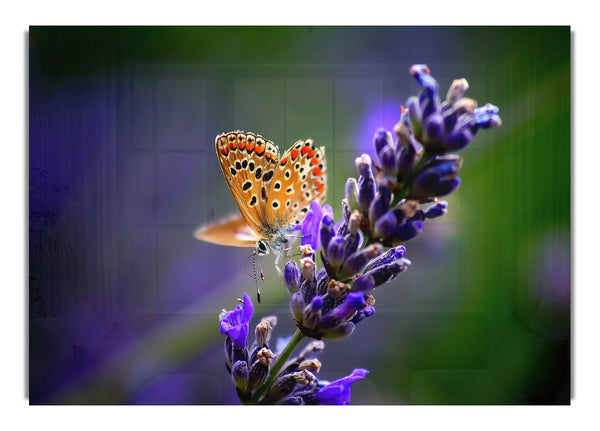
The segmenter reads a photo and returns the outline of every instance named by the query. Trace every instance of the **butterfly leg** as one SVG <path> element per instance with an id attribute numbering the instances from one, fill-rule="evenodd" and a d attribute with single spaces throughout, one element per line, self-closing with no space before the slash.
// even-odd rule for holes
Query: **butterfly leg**
<path id="1" fill-rule="evenodd" d="M 280 276 L 282 275 L 282 271 L 279 265 L 280 260 L 282 256 L 283 253 L 285 252 L 279 251 L 277 253 L 276 251 L 275 267 L 277 271 Z"/>

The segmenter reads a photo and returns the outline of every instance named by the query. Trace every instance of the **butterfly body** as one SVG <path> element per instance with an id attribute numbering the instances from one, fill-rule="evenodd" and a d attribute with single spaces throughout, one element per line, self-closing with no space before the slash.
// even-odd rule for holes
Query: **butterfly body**
<path id="1" fill-rule="evenodd" d="M 243 247 L 255 247 L 255 254 L 267 254 L 270 248 L 279 255 L 287 250 L 295 225 L 300 223 L 307 211 L 311 200 L 323 203 L 326 196 L 326 161 L 323 147 L 315 148 L 311 139 L 299 140 L 280 157 L 279 150 L 275 144 L 259 135 L 240 131 L 235 131 L 218 135 L 215 140 L 215 149 L 223 175 L 241 214 L 198 228 L 195 232 L 196 238 L 216 244 Z"/>

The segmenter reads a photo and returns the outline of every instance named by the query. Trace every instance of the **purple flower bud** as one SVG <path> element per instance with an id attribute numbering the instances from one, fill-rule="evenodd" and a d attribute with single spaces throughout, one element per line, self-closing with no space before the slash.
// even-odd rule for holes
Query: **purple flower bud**
<path id="1" fill-rule="evenodd" d="M 322 295 L 326 293 L 327 291 L 327 286 L 329 282 L 329 277 L 325 268 L 322 268 L 319 273 L 317 277 L 317 293 L 318 295 Z"/>
<path id="2" fill-rule="evenodd" d="M 302 322 L 304 309 L 306 304 L 305 304 L 302 293 L 298 292 L 291 295 L 290 302 L 290 309 L 295 320 L 300 323 Z"/>
<path id="3" fill-rule="evenodd" d="M 295 261 L 288 261 L 284 267 L 284 283 L 290 294 L 292 294 L 298 291 L 298 287 L 300 272 L 297 265 Z"/>
<path id="4" fill-rule="evenodd" d="M 384 175 L 392 178 L 396 176 L 396 152 L 393 147 L 386 146 L 388 147 L 383 148 L 379 155 L 379 159 L 381 164 L 381 168 Z"/>
<path id="5" fill-rule="evenodd" d="M 475 100 L 467 98 L 462 98 L 453 105 L 448 105 L 444 106 L 445 110 L 442 111 L 442 115 L 444 120 L 444 126 L 447 131 L 453 130 L 457 123 L 459 118 L 463 121 L 464 114 L 468 114 L 468 117 L 471 117 L 478 103 Z"/>
<path id="6" fill-rule="evenodd" d="M 343 238 L 337 235 L 336 235 L 330 240 L 326 256 L 330 265 L 335 268 L 339 267 L 344 261 L 345 255 L 345 242 Z"/>
<path id="7" fill-rule="evenodd" d="M 439 217 L 443 215 L 447 212 L 448 202 L 446 201 L 439 201 L 433 206 L 428 209 L 425 213 L 425 217 L 431 219 Z"/>
<path id="8" fill-rule="evenodd" d="M 501 125 L 501 120 L 498 114 L 499 108 L 494 105 L 488 103 L 482 107 L 474 109 L 474 120 L 476 125 L 484 129 Z"/>
<path id="9" fill-rule="evenodd" d="M 375 287 L 379 286 L 383 284 L 389 280 L 396 277 L 399 273 L 407 269 L 410 263 L 407 259 L 400 259 L 390 263 L 379 266 L 367 272 L 364 276 L 369 276 L 373 278 Z"/>
<path id="10" fill-rule="evenodd" d="M 459 156 L 450 155 L 448 156 L 441 156 L 430 163 L 421 171 L 415 180 L 411 194 L 412 197 L 426 198 L 445 195 L 450 193 L 457 187 L 460 181 L 456 176 L 462 164 L 462 160 Z"/>
<path id="11" fill-rule="evenodd" d="M 310 307 L 310 312 L 315 313 L 320 312 L 323 307 L 323 300 L 321 296 L 315 296 L 311 302 L 308 307 Z"/>
<path id="12" fill-rule="evenodd" d="M 300 285 L 299 292 L 303 295 L 304 303 L 309 303 L 312 299 L 317 293 L 317 283 L 316 279 L 309 280 L 304 278 Z"/>
<path id="13" fill-rule="evenodd" d="M 327 330 L 339 325 L 347 320 L 364 307 L 366 303 L 366 295 L 362 292 L 350 292 L 342 303 L 331 311 L 330 313 L 323 317 L 320 328 L 324 330 Z"/>
<path id="14" fill-rule="evenodd" d="M 434 97 L 438 98 L 438 84 L 436 80 L 430 75 L 430 69 L 426 65 L 422 64 L 414 64 L 409 70 L 410 74 L 415 77 L 424 90 L 424 94 L 426 98 L 433 99 Z"/>
<path id="15" fill-rule="evenodd" d="M 334 213 L 332 207 L 328 204 L 324 204 L 322 208 L 323 212 L 323 217 L 327 215 L 333 219 L 334 217 Z"/>
<path id="16" fill-rule="evenodd" d="M 404 254 L 406 250 L 405 246 L 399 245 L 388 250 L 383 254 L 370 261 L 366 267 L 364 268 L 363 272 L 367 272 L 382 265 L 388 264 L 396 260 L 401 258 Z"/>
<path id="17" fill-rule="evenodd" d="M 370 306 L 369 306 L 360 311 L 351 319 L 351 323 L 355 325 L 366 318 L 372 316 L 375 312 L 375 311 L 374 307 Z"/>
<path id="18" fill-rule="evenodd" d="M 379 155 L 384 148 L 387 147 L 394 148 L 394 143 L 393 138 L 390 132 L 380 127 L 376 132 L 373 139 L 376 152 Z"/>
<path id="19" fill-rule="evenodd" d="M 248 384 L 249 374 L 247 363 L 244 361 L 237 361 L 233 366 L 231 372 L 231 376 L 236 386 L 237 387 L 242 390 L 245 390 Z"/>
<path id="20" fill-rule="evenodd" d="M 444 133 L 444 122 L 442 116 L 437 112 L 432 112 L 431 114 L 423 119 L 424 139 L 426 147 L 438 147 Z"/>
<path id="21" fill-rule="evenodd" d="M 350 375 L 330 383 L 318 391 L 315 395 L 315 400 L 317 404 L 324 405 L 347 405 L 350 400 L 350 388 L 353 383 L 364 378 L 369 372 L 368 370 L 359 368 L 352 371 Z"/>
<path id="22" fill-rule="evenodd" d="M 322 337 L 328 339 L 336 339 L 343 338 L 348 336 L 354 331 L 355 325 L 349 322 L 344 323 L 322 332 Z"/>
<path id="23" fill-rule="evenodd" d="M 376 221 L 373 230 L 374 235 L 378 238 L 384 239 L 388 237 L 394 233 L 397 227 L 398 223 L 396 216 L 393 211 L 388 211 Z"/>
<path id="24" fill-rule="evenodd" d="M 472 141 L 473 137 L 473 133 L 470 128 L 466 127 L 462 127 L 454 130 L 450 133 L 445 141 L 444 146 L 447 151 L 456 151 L 460 150 L 464 148 Z"/>
<path id="25" fill-rule="evenodd" d="M 376 194 L 369 208 L 368 215 L 372 225 L 376 222 L 378 218 L 388 211 L 391 197 L 390 189 L 386 186 L 382 184 Z"/>
<path id="26" fill-rule="evenodd" d="M 375 281 L 373 277 L 369 275 L 361 275 L 352 282 L 352 286 L 351 290 L 354 292 L 363 292 L 367 293 L 375 288 Z"/>
<path id="27" fill-rule="evenodd" d="M 351 210 L 355 210 L 359 209 L 358 198 L 359 193 L 358 188 L 358 184 L 355 178 L 349 177 L 345 184 L 345 198 L 348 203 L 348 205 Z"/>
<path id="28" fill-rule="evenodd" d="M 328 317 L 332 318 L 334 322 L 340 323 L 348 319 L 354 315 L 358 311 L 362 309 L 365 305 L 367 301 L 365 294 L 362 292 L 350 292 L 346 298 L 342 303 L 332 310 Z M 323 321 L 323 327 L 326 327 L 327 323 L 330 323 L 328 318 L 328 322 Z"/>
<path id="29" fill-rule="evenodd" d="M 455 79 L 452 83 L 447 93 L 446 100 L 446 104 L 452 105 L 462 98 L 469 87 L 468 81 L 464 78 Z"/>
<path id="30" fill-rule="evenodd" d="M 366 177 L 372 176 L 372 162 L 371 157 L 367 154 L 363 154 L 355 159 L 355 164 L 361 176 Z"/>
<path id="31" fill-rule="evenodd" d="M 402 150 L 398 152 L 397 157 L 397 163 L 396 161 L 398 176 L 401 178 L 405 178 L 410 172 L 416 164 L 421 157 L 424 151 L 424 147 L 411 136 L 409 139 L 409 145 L 402 148 Z"/>
<path id="32" fill-rule="evenodd" d="M 269 373 L 269 365 L 265 361 L 257 360 L 251 365 L 249 372 L 247 388 L 249 391 L 259 386 L 266 381 L 267 377 Z"/>
<path id="33" fill-rule="evenodd" d="M 426 217 L 425 218 L 425 214 L 422 209 L 418 209 L 414 214 L 414 215 L 407 220 L 409 222 L 420 221 L 424 221 Z"/>
<path id="34" fill-rule="evenodd" d="M 349 233 L 344 236 L 344 242 L 345 246 L 344 251 L 344 256 L 349 256 L 355 252 L 358 248 L 361 242 L 361 237 L 359 233 Z"/>
<path id="35" fill-rule="evenodd" d="M 358 182 L 358 199 L 359 207 L 364 214 L 367 214 L 370 205 L 375 195 L 375 186 L 374 179 L 371 167 L 371 160 L 369 156 L 365 154 L 356 159 L 355 163 L 360 173 L 360 175 Z"/>
<path id="36" fill-rule="evenodd" d="M 423 85 L 421 81 L 425 78 L 424 77 L 431 74 L 431 72 L 427 65 L 423 64 L 413 64 L 409 69 L 409 73 L 418 80 L 421 85 Z"/>
<path id="37" fill-rule="evenodd" d="M 310 329 L 315 328 L 321 320 L 321 311 L 323 307 L 323 301 L 322 297 L 317 295 L 312 300 L 309 305 L 307 305 L 304 311 L 303 322 L 303 326 Z"/>
<path id="38" fill-rule="evenodd" d="M 408 116 L 410 125 L 413 131 L 416 136 L 421 137 L 422 135 L 422 113 L 420 105 L 418 98 L 413 96 L 408 99 L 406 103 L 408 111 Z"/>
<path id="39" fill-rule="evenodd" d="M 305 348 L 301 352 L 298 356 L 299 360 L 310 359 L 316 357 L 319 353 L 323 351 L 325 347 L 325 343 L 321 340 L 314 340 L 309 342 Z"/>
<path id="40" fill-rule="evenodd" d="M 320 238 L 321 246 L 323 250 L 327 250 L 329 243 L 331 239 L 334 235 L 334 222 L 333 217 L 329 216 L 330 215 L 325 215 L 321 221 L 320 230 Z"/>
<path id="41" fill-rule="evenodd" d="M 334 227 L 334 231 L 338 236 L 342 236 L 342 237 L 348 233 L 348 228 L 349 212 L 347 214 L 345 204 L 344 206 L 345 199 L 342 199 L 342 204 L 344 212 L 342 219 L 337 223 L 336 223 Z M 348 210 L 349 211 L 349 207 Z"/>
<path id="42" fill-rule="evenodd" d="M 381 254 L 383 247 L 380 243 L 375 243 L 357 251 L 348 257 L 345 261 L 340 275 L 340 279 L 344 279 L 351 276 L 359 273 L 369 261 Z"/>
<path id="43" fill-rule="evenodd" d="M 401 242 L 407 241 L 415 237 L 422 231 L 423 227 L 423 221 L 416 221 L 414 222 L 408 222 L 400 225 L 394 234 L 394 238 L 398 241 L 403 241 Z"/>
<path id="44" fill-rule="evenodd" d="M 285 397 L 293 392 L 297 384 L 297 379 L 294 377 L 294 373 L 290 373 L 277 378 L 271 387 L 268 394 L 269 399 L 273 401 L 277 401 Z"/>

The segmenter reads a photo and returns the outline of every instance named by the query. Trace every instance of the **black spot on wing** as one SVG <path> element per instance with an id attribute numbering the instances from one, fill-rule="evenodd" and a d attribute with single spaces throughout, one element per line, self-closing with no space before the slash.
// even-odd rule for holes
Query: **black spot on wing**
<path id="1" fill-rule="evenodd" d="M 272 170 L 264 174 L 263 178 L 263 182 L 267 182 L 271 180 L 274 174 L 274 171 Z"/>

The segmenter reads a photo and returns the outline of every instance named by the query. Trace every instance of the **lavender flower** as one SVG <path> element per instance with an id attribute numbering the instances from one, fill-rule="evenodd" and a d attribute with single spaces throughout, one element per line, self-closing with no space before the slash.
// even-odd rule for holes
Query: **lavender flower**
<path id="1" fill-rule="evenodd" d="M 326 204 L 322 207 L 315 201 L 311 201 L 308 211 L 301 224 L 296 226 L 294 230 L 301 230 L 302 235 L 301 242 L 302 245 L 310 245 L 314 250 L 318 249 L 320 245 L 319 240 L 319 227 L 321 220 L 324 215 L 329 215 L 333 218 L 333 211 L 330 205 Z"/>
<path id="2" fill-rule="evenodd" d="M 241 348 L 245 347 L 247 335 L 248 335 L 248 324 L 253 315 L 254 307 L 252 302 L 247 294 L 244 294 L 241 304 L 237 305 L 235 309 L 230 311 L 223 310 L 219 317 L 221 333 L 229 336 L 235 347 Z"/>
<path id="3" fill-rule="evenodd" d="M 403 256 L 405 249 L 402 245 L 383 254 L 383 246 L 377 243 L 361 248 L 358 228 L 362 216 L 358 210 L 350 212 L 347 202 L 343 202 L 345 216 L 336 225 L 329 214 L 324 214 L 320 221 L 319 235 L 322 247 L 320 251 L 324 267 L 318 273 L 315 259 L 316 253 L 311 249 L 304 249 L 305 255 L 299 261 L 301 268 L 293 261 L 287 263 L 284 272 L 284 279 L 289 291 L 293 293 L 290 299 L 290 308 L 298 329 L 303 335 L 318 339 L 327 339 L 345 337 L 352 333 L 357 323 L 374 314 L 372 291 L 377 287 L 394 278 L 411 264 Z M 313 206 L 319 205 L 313 202 Z"/>
<path id="4" fill-rule="evenodd" d="M 314 341 L 308 344 L 299 355 L 286 361 L 287 357 L 280 352 L 274 352 L 270 346 L 271 333 L 278 320 L 273 316 L 263 318 L 255 328 L 255 340 L 249 348 L 246 346 L 249 322 L 252 317 L 254 307 L 249 296 L 245 293 L 241 304 L 231 311 L 223 311 L 219 317 L 223 334 L 227 334 L 225 346 L 227 354 L 227 366 L 239 398 L 245 404 L 347 404 L 350 396 L 349 389 L 351 383 L 364 377 L 369 371 L 357 368 L 351 375 L 329 384 L 324 381 L 320 382 L 316 375 L 322 366 L 316 357 L 324 348 L 323 341 Z M 304 337 L 300 335 L 295 337 L 297 343 Z M 276 361 L 281 356 L 282 360 Z"/>
<path id="5" fill-rule="evenodd" d="M 317 391 L 314 395 L 314 400 L 316 404 L 343 405 L 347 405 L 350 400 L 350 386 L 356 381 L 363 379 L 370 371 L 359 368 L 353 370 L 351 374 L 343 378 L 330 383 Z"/>
<path id="6" fill-rule="evenodd" d="M 312 341 L 300 354 L 289 361 L 286 369 L 282 371 L 272 386 L 265 399 L 268 404 L 275 401 L 279 404 L 296 405 L 310 404 L 329 405 L 347 405 L 350 400 L 350 388 L 353 383 L 364 378 L 370 371 L 360 368 L 354 370 L 347 376 L 330 383 L 324 380 L 320 380 L 316 377 L 321 367 L 321 362 L 315 357 L 324 347 L 324 343 L 320 341 Z"/>
<path id="7" fill-rule="evenodd" d="M 422 231 L 426 220 L 443 215 L 447 210 L 447 202 L 438 199 L 456 190 L 460 182 L 457 174 L 462 166 L 462 158 L 447 151 L 459 149 L 468 144 L 479 128 L 492 127 L 501 123 L 496 106 L 488 105 L 476 109 L 476 101 L 462 97 L 469 87 L 465 79 L 456 80 L 451 87 L 444 102 L 440 102 L 438 85 L 426 65 L 415 65 L 409 70 L 423 88 L 421 95 L 409 99 L 394 130 L 397 140 L 388 131 L 381 129 L 375 133 L 374 142 L 379 164 L 375 164 L 366 153 L 354 160 L 359 174 L 358 180 L 351 178 L 347 180 L 345 188 L 346 197 L 342 202 L 343 218 L 336 224 L 332 216 L 323 212 L 315 202 L 311 203 L 312 216 L 304 221 L 302 231 L 315 235 L 318 230 L 320 240 L 312 243 L 322 246 L 307 254 L 300 260 L 300 268 L 290 261 L 287 267 L 286 285 L 291 292 L 290 307 L 298 329 L 306 336 L 321 339 L 344 337 L 353 332 L 356 324 L 373 314 L 374 289 L 392 280 L 410 265 L 410 261 L 403 257 L 405 247 L 398 245 L 415 237 Z M 318 251 L 324 268 L 318 271 L 315 257 Z"/>
<path id="8" fill-rule="evenodd" d="M 349 404 L 351 384 L 365 377 L 368 371 L 358 367 L 349 375 L 330 383 L 317 379 L 321 364 L 315 357 L 324 347 L 324 340 L 349 336 L 358 324 L 375 313 L 374 290 L 395 278 L 412 263 L 404 257 L 407 248 L 400 244 L 415 237 L 423 230 L 426 220 L 439 217 L 447 213 L 448 203 L 438 199 L 453 192 L 460 184 L 459 172 L 463 162 L 462 158 L 451 153 L 467 146 L 479 130 L 501 125 L 497 107 L 488 103 L 478 109 L 476 101 L 463 97 L 469 86 L 465 79 L 456 79 L 448 90 L 445 101 L 440 101 L 438 84 L 426 65 L 414 65 L 409 70 L 423 88 L 420 96 L 409 98 L 392 133 L 384 129 L 377 130 L 373 139 L 377 157 L 375 162 L 366 153 L 355 159 L 359 177 L 347 179 L 342 207 L 342 217 L 336 224 L 331 206 L 312 202 L 302 223 L 295 228 L 302 232 L 301 259 L 287 262 L 283 272 L 283 282 L 291 295 L 289 305 L 298 330 L 283 349 L 270 349 L 270 336 L 277 319 L 273 317 L 265 318 L 256 326 L 254 343 L 247 348 L 248 325 L 253 313 L 253 305 L 247 294 L 234 310 L 222 312 L 220 316 L 221 332 L 226 335 L 226 363 L 241 402 L 251 404 Z M 311 342 L 298 356 L 288 359 L 305 336 L 320 340 Z M 317 256 L 321 257 L 322 267 L 317 266 Z"/>
<path id="9" fill-rule="evenodd" d="M 444 101 L 440 101 L 438 83 L 431 75 L 428 67 L 424 65 L 413 65 L 409 71 L 424 89 L 419 97 L 411 97 L 406 101 L 407 108 L 403 107 L 400 120 L 394 128 L 396 143 L 388 131 L 380 128 L 375 134 L 373 140 L 378 160 L 377 165 L 365 154 L 356 159 L 356 166 L 359 173 L 358 180 L 348 179 L 346 189 L 346 200 L 353 209 L 358 209 L 363 217 L 360 229 L 370 243 L 380 243 L 386 246 L 391 246 L 413 238 L 422 231 L 426 219 L 440 216 L 446 211 L 447 203 L 441 204 L 438 198 L 452 193 L 461 184 L 458 174 L 463 162 L 461 156 L 447 153 L 461 149 L 469 144 L 479 129 L 502 125 L 497 108 L 489 103 L 478 109 L 476 100 L 463 97 L 468 88 L 468 83 L 464 78 L 455 80 L 451 86 Z M 432 207 L 424 210 L 420 206 L 434 203 Z"/>

